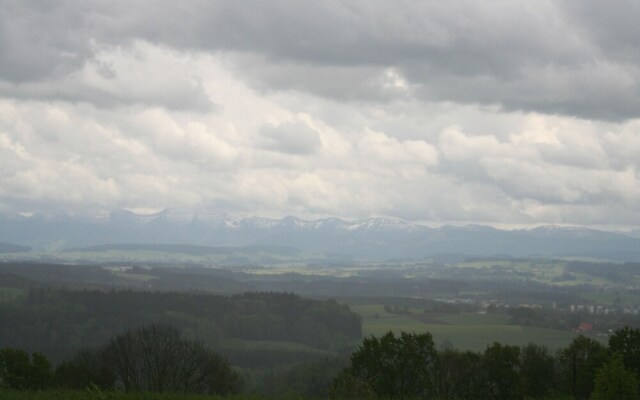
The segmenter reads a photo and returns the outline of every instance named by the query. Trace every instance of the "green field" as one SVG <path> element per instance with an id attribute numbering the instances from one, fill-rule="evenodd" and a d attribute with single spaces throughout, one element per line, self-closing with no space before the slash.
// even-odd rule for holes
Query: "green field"
<path id="1" fill-rule="evenodd" d="M 252 350 L 290 351 L 314 353 L 314 354 L 330 356 L 335 355 L 333 352 L 312 347 L 301 343 L 289 341 L 268 341 L 237 339 L 237 338 L 225 340 L 221 343 L 221 347 L 230 348 Z"/>
<path id="2" fill-rule="evenodd" d="M 156 276 L 144 274 L 132 273 L 127 272 L 123 271 L 113 271 L 112 273 L 117 276 L 123 278 L 132 280 L 137 281 L 146 282 L 157 278 Z"/>
<path id="3" fill-rule="evenodd" d="M 576 335 L 572 333 L 558 330 L 514 325 L 509 325 L 509 317 L 502 314 L 486 314 L 470 313 L 448 314 L 433 314 L 425 315 L 414 310 L 409 314 L 392 314 L 385 312 L 382 305 L 353 305 L 351 309 L 363 316 L 363 331 L 365 335 L 379 336 L 391 330 L 397 334 L 401 331 L 419 333 L 428 332 L 432 334 L 436 343 L 441 343 L 446 340 L 451 341 L 456 349 L 480 351 L 485 349 L 488 345 L 496 341 L 504 344 L 517 345 L 524 345 L 531 342 L 546 346 L 553 350 L 566 346 Z"/>
<path id="4" fill-rule="evenodd" d="M 235 265 L 286 266 L 297 266 L 306 264 L 309 260 L 324 259 L 324 254 L 312 252 L 297 252 L 290 254 L 274 251 L 240 247 L 234 248 L 218 248 L 212 247 L 210 253 L 197 253 L 166 251 L 160 249 L 135 249 L 77 250 L 63 251 L 55 250 L 44 252 L 30 252 L 28 256 L 23 256 L 25 260 L 34 259 L 43 257 L 65 263 L 107 263 L 116 261 L 126 263 L 140 263 L 155 262 L 175 264 L 193 263 L 224 266 Z M 0 254 L 0 260 L 13 260 L 16 258 L 6 254 Z"/>
<path id="5" fill-rule="evenodd" d="M 26 294 L 26 290 L 24 289 L 8 287 L 0 287 L 0 303 L 6 302 L 10 302 L 14 300 L 19 297 L 23 296 Z"/>
<path id="6" fill-rule="evenodd" d="M 509 316 L 505 314 L 491 314 L 469 313 L 457 313 L 455 314 L 446 314 L 439 318 L 441 320 L 452 325 L 471 325 L 494 326 L 508 325 L 510 320 Z"/>
<path id="7" fill-rule="evenodd" d="M 640 304 L 640 295 L 636 294 L 628 293 L 623 293 L 612 291 L 591 291 L 580 294 L 582 295 L 580 296 L 586 300 L 594 302 L 598 304 L 613 305 L 616 301 L 620 301 L 620 305 L 635 305 Z"/>

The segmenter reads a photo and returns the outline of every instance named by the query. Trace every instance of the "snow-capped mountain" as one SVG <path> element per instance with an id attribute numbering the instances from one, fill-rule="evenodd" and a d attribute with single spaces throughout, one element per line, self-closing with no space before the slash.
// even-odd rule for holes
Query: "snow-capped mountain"
<path id="1" fill-rule="evenodd" d="M 531 229 L 503 230 L 481 225 L 471 225 L 463 227 L 447 226 L 433 228 L 393 218 L 372 218 L 349 221 L 333 218 L 306 220 L 290 216 L 280 219 L 175 210 L 166 210 L 151 214 L 138 214 L 124 209 L 101 217 L 62 215 L 51 216 L 35 215 L 28 216 L 12 215 L 0 216 L 0 241 L 33 247 L 37 250 L 52 248 L 58 249 L 110 244 L 184 244 L 206 246 L 279 246 L 362 259 L 421 258 L 437 254 L 540 256 L 567 255 L 603 257 L 622 260 L 640 260 L 640 238 L 625 234 L 572 227 L 544 226 Z"/>

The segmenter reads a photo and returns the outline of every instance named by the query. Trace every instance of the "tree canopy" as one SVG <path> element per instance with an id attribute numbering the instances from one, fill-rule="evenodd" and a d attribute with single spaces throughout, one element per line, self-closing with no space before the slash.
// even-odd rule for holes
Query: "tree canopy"
<path id="1" fill-rule="evenodd" d="M 423 398 L 434 392 L 434 383 L 433 379 L 437 355 L 431 334 L 427 333 L 417 334 L 402 332 L 398 338 L 391 331 L 379 338 L 371 336 L 365 339 L 360 347 L 351 357 L 351 366 L 348 373 L 358 381 L 363 381 L 379 396 L 403 399 L 407 397 L 418 397 Z"/>

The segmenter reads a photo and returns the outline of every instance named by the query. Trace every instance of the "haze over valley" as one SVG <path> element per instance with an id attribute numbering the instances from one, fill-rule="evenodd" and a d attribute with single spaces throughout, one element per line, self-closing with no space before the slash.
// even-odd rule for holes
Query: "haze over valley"
<path id="1" fill-rule="evenodd" d="M 478 225 L 430 227 L 393 218 L 375 218 L 347 221 L 336 218 L 304 220 L 293 217 L 278 219 L 199 214 L 167 210 L 159 213 L 142 215 L 126 211 L 114 212 L 103 218 L 60 216 L 34 216 L 6 215 L 0 218 L 0 241 L 26 246 L 13 251 L 25 251 L 32 247 L 36 254 L 45 253 L 49 254 L 115 250 L 152 250 L 200 255 L 239 251 L 259 251 L 267 255 L 289 255 L 293 260 L 304 262 L 306 258 L 318 260 L 386 261 L 396 259 L 412 260 L 444 255 L 473 256 L 549 257 L 590 257 L 603 260 L 634 261 L 640 258 L 640 239 L 632 232 L 609 232 L 585 228 L 550 226 L 507 230 Z M 12 247 L 6 247 L 5 252 L 11 252 Z"/>

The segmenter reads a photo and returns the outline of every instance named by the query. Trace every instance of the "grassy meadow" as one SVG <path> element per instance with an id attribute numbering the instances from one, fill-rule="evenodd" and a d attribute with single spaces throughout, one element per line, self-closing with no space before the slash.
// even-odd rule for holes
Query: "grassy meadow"
<path id="1" fill-rule="evenodd" d="M 483 351 L 487 346 L 496 341 L 504 344 L 517 345 L 524 345 L 530 342 L 546 346 L 552 350 L 567 346 L 575 336 L 573 333 L 559 330 L 513 325 L 509 325 L 509 316 L 501 314 L 460 313 L 454 314 L 424 314 L 421 310 L 413 309 L 407 314 L 386 313 L 382 305 L 372 304 L 368 305 L 354 305 L 350 307 L 363 317 L 363 334 L 378 336 L 391 330 L 397 334 L 402 331 L 418 333 L 428 332 L 432 334 L 437 345 L 445 341 L 451 342 L 454 347 L 462 350 Z"/>
<path id="2" fill-rule="evenodd" d="M 31 391 L 26 391 L 4 390 L 0 389 L 0 399 L 5 400 L 224 400 L 250 400 L 267 399 L 264 397 L 249 395 L 213 396 L 185 394 L 151 393 L 136 393 L 112 392 L 88 389 L 83 391 L 57 390 Z"/>

